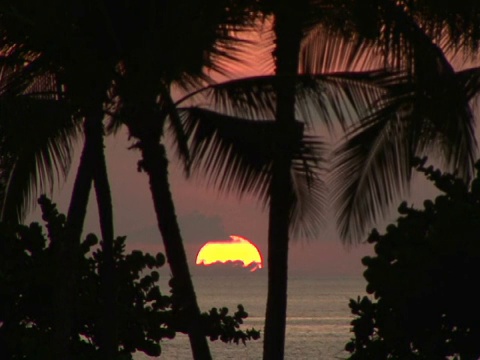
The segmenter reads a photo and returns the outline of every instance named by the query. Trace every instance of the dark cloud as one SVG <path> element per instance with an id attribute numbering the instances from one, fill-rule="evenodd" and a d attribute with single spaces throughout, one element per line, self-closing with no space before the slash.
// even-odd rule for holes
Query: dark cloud
<path id="1" fill-rule="evenodd" d="M 228 235 L 225 230 L 221 218 L 216 216 L 207 216 L 198 212 L 192 212 L 183 216 L 179 216 L 178 219 L 183 239 L 186 244 L 199 244 L 211 240 L 216 240 L 229 239 Z M 152 244 L 161 241 L 159 231 L 156 225 L 153 225 L 130 233 L 127 237 L 127 241 L 134 243 Z"/>
<path id="2" fill-rule="evenodd" d="M 215 240 L 228 239 L 228 235 L 225 230 L 223 223 L 220 217 L 214 216 L 207 216 L 198 212 L 193 212 L 178 218 L 184 240 L 187 243 L 203 243 L 209 240 Z"/>

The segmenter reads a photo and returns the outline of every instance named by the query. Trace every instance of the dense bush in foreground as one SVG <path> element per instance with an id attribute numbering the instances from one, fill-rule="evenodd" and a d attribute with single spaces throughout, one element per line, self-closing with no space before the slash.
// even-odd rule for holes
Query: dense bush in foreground
<path id="1" fill-rule="evenodd" d="M 0 359 L 47 359 L 51 357 L 53 334 L 53 298 L 58 291 L 55 274 L 64 270 L 65 263 L 57 256 L 55 240 L 51 240 L 52 236 L 46 237 L 40 224 L 33 223 L 28 226 L 20 225 L 13 227 L 0 223 Z M 160 276 L 156 270 L 164 264 L 166 258 L 160 253 L 154 256 L 137 251 L 125 255 L 125 238 L 120 237 L 115 240 L 115 254 L 116 276 L 118 284 L 116 297 L 118 309 L 117 326 L 119 333 L 119 355 L 123 354 L 123 358 L 128 359 L 133 351 L 142 351 L 151 355 L 160 355 L 159 339 L 174 337 L 175 332 L 167 326 L 172 315 L 170 296 L 161 294 L 156 283 Z M 98 359 L 98 346 L 102 306 L 99 269 L 103 260 L 103 254 L 96 235 L 88 235 L 75 255 L 78 260 L 78 292 L 73 300 L 74 317 L 73 321 L 74 335 L 69 346 L 78 359 Z M 42 198 L 43 215 L 50 233 L 64 225 L 65 219 L 48 200 Z"/>
<path id="2" fill-rule="evenodd" d="M 0 222 L 0 359 L 47 359 L 52 358 L 54 299 L 59 290 L 55 274 L 70 265 L 57 256 L 58 239 L 51 234 L 65 225 L 65 216 L 58 213 L 54 205 L 45 198 L 41 198 L 42 210 L 49 236 L 45 235 L 41 226 L 34 222 L 30 226 L 20 225 L 12 227 Z M 115 239 L 114 250 L 116 277 L 116 300 L 117 312 L 116 325 L 119 337 L 118 359 L 132 359 L 132 352 L 141 351 L 151 356 L 157 356 L 161 354 L 160 340 L 174 337 L 177 331 L 183 331 L 182 324 L 185 320 L 182 305 L 178 303 L 173 278 L 171 295 L 163 295 L 157 285 L 159 278 L 158 270 L 165 262 L 164 256 L 159 253 L 154 256 L 137 251 L 125 255 L 125 237 Z M 100 359 L 99 348 L 102 306 L 100 269 L 103 261 L 103 253 L 97 237 L 90 234 L 85 239 L 75 255 L 78 260 L 77 282 L 78 291 L 73 299 L 73 334 L 69 346 L 76 359 Z M 259 338 L 259 332 L 253 329 L 240 330 L 240 325 L 248 315 L 240 304 L 238 311 L 229 316 L 227 308 L 215 309 L 201 315 L 205 334 L 214 340 L 237 343 Z"/>
<path id="3" fill-rule="evenodd" d="M 417 164 L 417 169 L 425 174 L 444 193 L 432 201 L 425 201 L 423 209 L 413 209 L 403 202 L 399 208 L 401 216 L 395 225 L 389 225 L 383 235 L 374 229 L 367 241 L 375 245 L 376 256 L 363 258 L 363 263 L 367 268 L 364 275 L 368 282 L 367 292 L 374 295 L 375 300 L 365 297 L 350 301 L 350 308 L 356 317 L 352 322 L 354 337 L 345 347 L 351 354 L 350 359 L 480 359 L 480 308 L 478 304 L 478 285 L 480 278 L 480 162 L 476 164 L 477 176 L 469 185 L 449 174 L 443 174 L 431 168 L 424 168 L 424 161 Z"/>

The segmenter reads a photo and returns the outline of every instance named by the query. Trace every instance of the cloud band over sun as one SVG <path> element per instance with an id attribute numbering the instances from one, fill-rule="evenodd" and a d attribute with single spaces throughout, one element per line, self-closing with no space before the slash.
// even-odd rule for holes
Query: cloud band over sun
<path id="1" fill-rule="evenodd" d="M 215 264 L 228 264 L 226 263 L 241 264 L 245 268 L 251 268 L 252 271 L 263 268 L 263 262 L 261 254 L 257 247 L 249 240 L 243 237 L 235 235 L 230 235 L 231 240 L 221 241 L 210 241 L 204 244 L 199 251 L 196 258 L 196 264 L 208 266 Z"/>

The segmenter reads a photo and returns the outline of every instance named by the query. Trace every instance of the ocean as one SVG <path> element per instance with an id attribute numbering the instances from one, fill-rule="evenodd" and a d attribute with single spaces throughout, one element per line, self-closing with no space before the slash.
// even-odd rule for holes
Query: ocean
<path id="1" fill-rule="evenodd" d="M 365 294 L 365 280 L 360 277 L 325 277 L 308 275 L 310 276 L 290 276 L 289 282 L 285 359 L 301 360 L 313 359 L 324 360 L 345 359 L 348 354 L 343 350 L 346 342 L 351 338 L 350 323 L 352 316 L 348 307 L 349 299 Z M 239 303 L 243 304 L 249 316 L 243 325 L 244 328 L 255 328 L 263 331 L 267 286 L 266 270 L 251 273 L 246 271 L 218 275 L 210 272 L 203 274 L 195 274 L 193 278 L 199 304 L 203 312 L 214 307 L 227 306 L 233 314 Z M 262 358 L 262 339 L 250 341 L 245 345 L 226 344 L 219 341 L 210 342 L 210 348 L 214 359 L 223 360 L 257 360 Z M 173 340 L 163 341 L 161 359 L 184 360 L 192 359 L 188 339 L 184 334 L 178 334 Z M 153 359 L 137 352 L 134 359 L 139 360 Z M 160 285 L 162 292 L 168 292 L 165 276 Z"/>

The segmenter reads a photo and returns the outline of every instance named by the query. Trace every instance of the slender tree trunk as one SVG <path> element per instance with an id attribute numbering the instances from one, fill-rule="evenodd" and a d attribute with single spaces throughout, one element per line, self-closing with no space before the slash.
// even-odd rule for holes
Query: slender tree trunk
<path id="1" fill-rule="evenodd" d="M 93 149 L 91 145 L 91 137 L 93 121 L 88 118 L 84 122 L 85 140 L 73 189 L 67 217 L 67 222 L 65 231 L 62 238 L 56 243 L 56 257 L 58 260 L 58 268 L 63 270 L 58 272 L 55 281 L 55 288 L 53 296 L 54 310 L 55 308 L 53 323 L 54 323 L 53 336 L 54 340 L 53 349 L 53 355 L 55 360 L 67 360 L 71 359 L 71 354 L 69 350 L 69 346 L 72 333 L 74 310 L 73 305 L 74 293 L 76 286 L 75 278 L 77 257 L 88 201 L 92 183 L 92 179 Z"/>
<path id="2" fill-rule="evenodd" d="M 211 356 L 207 340 L 201 325 L 200 310 L 197 302 L 180 231 L 168 180 L 168 162 L 164 146 L 159 143 L 155 136 L 150 137 L 141 139 L 139 146 L 142 153 L 142 168 L 147 172 L 159 229 L 163 239 L 167 259 L 177 288 L 175 290 L 180 294 L 183 308 L 188 322 L 187 329 L 194 360 L 210 360 Z"/>
<path id="3" fill-rule="evenodd" d="M 68 241 L 79 245 L 84 224 L 93 177 L 93 171 L 95 155 L 94 134 L 96 130 L 95 125 L 96 119 L 87 116 L 84 125 L 84 130 L 85 140 L 79 166 L 73 188 L 67 216 L 67 227 L 70 237 Z"/>
<path id="4" fill-rule="evenodd" d="M 276 75 L 283 79 L 282 84 L 276 90 L 277 98 L 276 117 L 279 134 L 276 156 L 273 162 L 270 189 L 269 227 L 268 238 L 268 289 L 264 339 L 264 347 L 263 356 L 264 360 L 280 360 L 284 358 L 286 320 L 288 267 L 289 231 L 290 219 L 293 203 L 293 195 L 291 177 L 292 154 L 289 140 L 292 129 L 295 129 L 295 84 L 293 76 L 297 74 L 298 68 L 301 33 L 298 4 L 297 2 L 290 7 L 283 2 L 276 6 L 274 29 L 276 36 L 276 46 L 274 54 L 276 69 Z"/>
<path id="5" fill-rule="evenodd" d="M 117 285 L 115 277 L 115 264 L 113 248 L 114 234 L 112 198 L 111 194 L 104 151 L 103 137 L 104 133 L 101 117 L 94 123 L 95 129 L 92 135 L 92 141 L 95 148 L 94 153 L 94 157 L 93 178 L 98 208 L 102 238 L 103 261 L 100 269 L 101 283 L 101 294 L 103 309 L 102 313 L 103 317 L 100 321 L 100 350 L 102 359 L 109 360 L 115 359 L 118 349 L 118 330 L 116 318 L 117 309 L 116 305 Z"/>
<path id="6" fill-rule="evenodd" d="M 104 112 L 99 111 L 88 115 L 84 124 L 85 141 L 73 189 L 67 217 L 67 222 L 64 237 L 58 244 L 57 255 L 59 262 L 59 267 L 64 271 L 59 271 L 56 281 L 57 289 L 54 294 L 54 305 L 56 309 L 54 321 L 54 359 L 71 359 L 69 345 L 72 335 L 74 312 L 75 314 L 74 302 L 77 285 L 78 260 L 80 243 L 92 184 L 92 180 L 94 180 L 100 219 L 100 223 L 103 240 L 104 262 L 101 271 L 101 291 L 104 309 L 103 313 L 104 317 L 101 321 L 100 338 L 100 350 L 104 359 L 114 359 L 118 345 L 118 338 L 115 317 L 115 293 L 113 247 L 113 213 L 111 196 L 104 154 L 103 133 L 102 121 Z"/>

